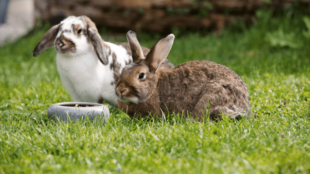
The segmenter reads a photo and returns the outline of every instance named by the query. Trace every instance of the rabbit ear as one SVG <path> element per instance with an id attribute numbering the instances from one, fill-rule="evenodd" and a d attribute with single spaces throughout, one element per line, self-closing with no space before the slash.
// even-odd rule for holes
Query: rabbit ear
<path id="1" fill-rule="evenodd" d="M 108 54 L 107 49 L 106 49 L 103 47 L 109 48 L 107 44 L 106 46 L 102 41 L 102 39 L 98 32 L 98 31 L 95 24 L 91 19 L 86 16 L 81 16 L 82 20 L 86 23 L 87 27 L 87 34 L 92 44 L 98 58 L 102 64 L 106 65 L 109 63 L 108 58 Z"/>
<path id="2" fill-rule="evenodd" d="M 147 63 L 151 72 L 156 72 L 156 71 L 162 62 L 165 60 L 169 53 L 173 44 L 175 36 L 173 34 L 169 34 L 169 35 L 162 39 L 158 41 L 157 42 L 152 48 L 147 56 L 145 60 Z"/>
<path id="3" fill-rule="evenodd" d="M 38 44 L 35 48 L 33 52 L 33 56 L 35 57 L 37 56 L 52 46 L 53 46 L 55 38 L 56 38 L 58 32 L 61 25 L 62 24 L 57 24 L 59 25 L 56 25 L 51 28 L 44 34 L 42 38 Z"/>
<path id="4" fill-rule="evenodd" d="M 142 59 L 145 59 L 145 57 L 143 53 L 142 49 L 136 35 L 136 33 L 130 30 L 131 31 L 128 31 L 126 35 L 127 39 L 128 42 L 132 53 L 133 62 L 137 62 Z"/>

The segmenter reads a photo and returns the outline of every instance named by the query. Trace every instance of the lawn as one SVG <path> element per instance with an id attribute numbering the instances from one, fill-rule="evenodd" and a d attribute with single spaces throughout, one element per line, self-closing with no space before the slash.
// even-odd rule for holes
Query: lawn
<path id="1" fill-rule="evenodd" d="M 87 120 L 66 123 L 50 121 L 47 117 L 47 108 L 54 103 L 72 100 L 62 85 L 56 66 L 54 49 L 49 50 L 38 57 L 32 57 L 32 51 L 48 27 L 37 29 L 15 42 L 0 48 L 0 173 L 140 173 L 310 173 L 310 38 L 306 37 L 310 30 L 303 19 L 309 15 L 309 8 L 306 12 L 292 8 L 271 16 L 270 10 L 262 10 L 257 13 L 257 19 L 249 26 L 241 22 L 237 22 L 224 30 L 221 35 L 198 32 L 185 32 L 181 30 L 172 30 L 177 37 L 168 58 L 175 65 L 192 60 L 209 60 L 225 65 L 238 73 L 248 86 L 253 116 L 236 121 L 225 118 L 219 122 L 193 122 L 170 115 L 170 119 L 150 121 L 133 120 L 114 107 L 110 107 L 111 116 L 107 124 Z M 142 33 L 137 32 L 141 45 L 150 47 L 163 35 Z M 110 41 L 126 41 L 125 34 L 112 37 L 111 31 L 101 30 L 103 38 Z"/>

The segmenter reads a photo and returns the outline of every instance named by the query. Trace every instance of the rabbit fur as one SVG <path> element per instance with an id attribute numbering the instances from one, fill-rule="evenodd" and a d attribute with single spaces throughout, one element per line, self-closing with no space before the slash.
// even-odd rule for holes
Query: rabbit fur
<path id="1" fill-rule="evenodd" d="M 246 84 L 242 80 L 237 74 L 225 66 L 209 61 L 191 61 L 180 65 L 172 69 L 160 69 L 158 68 L 166 58 L 172 46 L 175 36 L 171 34 L 166 37 L 158 41 L 152 48 L 146 58 L 143 54 L 137 55 L 133 55 L 136 61 L 132 64 L 126 65 L 121 74 L 116 86 L 116 93 L 119 98 L 118 103 L 118 107 L 125 112 L 131 117 L 144 117 L 150 114 L 160 117 L 169 113 L 182 114 L 186 116 L 190 116 L 194 119 L 201 121 L 210 113 L 211 120 L 222 119 L 222 114 L 225 114 L 232 118 L 239 116 L 244 116 L 250 113 L 249 97 Z M 135 38 L 136 34 L 132 31 L 127 32 L 127 38 Z M 140 51 L 131 50 L 140 53 L 142 48 L 131 46 L 131 48 L 140 49 Z M 135 44 L 130 41 L 133 39 L 128 39 L 130 45 Z"/>
<path id="2" fill-rule="evenodd" d="M 131 49 L 128 43 L 112 43 L 103 41 L 97 30 L 96 25 L 86 16 L 70 16 L 48 30 L 44 35 L 32 53 L 34 57 L 40 54 L 50 47 L 54 46 L 57 52 L 56 59 L 57 68 L 62 82 L 64 86 L 74 101 L 89 102 L 98 102 L 100 103 L 104 101 L 113 105 L 117 105 L 117 97 L 115 93 L 115 85 L 122 69 L 127 65 L 132 63 Z M 174 66 L 167 60 L 164 68 L 173 68 Z M 149 51 L 149 48 L 142 47 L 142 54 L 146 55 Z"/>

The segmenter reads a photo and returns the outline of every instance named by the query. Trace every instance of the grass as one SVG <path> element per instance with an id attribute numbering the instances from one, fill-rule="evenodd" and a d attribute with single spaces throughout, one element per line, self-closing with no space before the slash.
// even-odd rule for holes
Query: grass
<path id="1" fill-rule="evenodd" d="M 217 123 L 209 123 L 192 122 L 180 119 L 175 115 L 169 120 L 158 120 L 151 122 L 130 119 L 116 108 L 110 107 L 112 114 L 107 124 L 87 120 L 66 123 L 50 121 L 47 117 L 47 108 L 54 103 L 72 100 L 62 85 L 57 71 L 54 57 L 55 52 L 50 50 L 36 58 L 32 57 L 32 51 L 39 40 L 47 29 L 37 30 L 26 37 L 0 47 L 0 173 L 188 173 L 310 173 L 310 134 L 309 130 L 310 120 L 310 40 L 302 36 L 302 31 L 307 30 L 301 18 L 310 14 L 296 12 L 293 17 L 284 12 L 271 18 L 266 10 L 250 28 L 238 23 L 228 28 L 220 36 L 193 32 L 185 34 L 177 30 L 173 31 L 176 35 L 175 43 L 168 57 L 175 65 L 192 60 L 210 60 L 225 65 L 238 73 L 248 86 L 253 114 L 258 118 L 251 117 L 236 121 L 225 119 Z M 266 34 L 280 29 L 287 33 L 295 33 L 295 39 L 302 43 L 300 48 L 273 46 L 266 40 Z M 141 44 L 150 47 L 159 39 L 160 35 L 137 33 Z M 125 37 L 110 38 L 108 33 L 102 33 L 105 39 L 120 41 L 125 41 Z"/>

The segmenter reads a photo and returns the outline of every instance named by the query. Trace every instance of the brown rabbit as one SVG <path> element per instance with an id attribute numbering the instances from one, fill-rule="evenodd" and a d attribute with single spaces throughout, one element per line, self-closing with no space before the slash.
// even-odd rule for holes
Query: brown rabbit
<path id="1" fill-rule="evenodd" d="M 249 97 L 246 85 L 238 75 L 228 68 L 222 65 L 208 61 L 191 61 L 180 65 L 172 69 L 159 69 L 160 65 L 166 58 L 172 46 L 175 36 L 171 34 L 157 42 L 152 48 L 146 58 L 142 53 L 141 48 L 134 32 L 130 30 L 127 34 L 127 38 L 131 48 L 135 62 L 125 67 L 122 72 L 116 86 L 116 94 L 118 97 L 118 107 L 129 115 L 131 118 L 141 116 L 147 116 L 150 114 L 157 114 L 158 117 L 162 117 L 162 113 L 167 114 L 169 113 L 182 114 L 196 118 L 200 121 L 209 113 L 212 120 L 217 119 L 221 119 L 221 115 L 225 114 L 232 118 L 239 116 L 244 116 L 250 113 Z"/>

